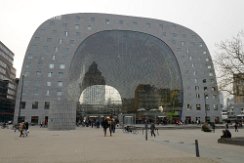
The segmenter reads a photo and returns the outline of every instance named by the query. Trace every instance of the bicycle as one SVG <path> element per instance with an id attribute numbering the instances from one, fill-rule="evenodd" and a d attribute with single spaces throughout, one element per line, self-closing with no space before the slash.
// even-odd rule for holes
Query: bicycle
<path id="1" fill-rule="evenodd" d="M 124 132 L 122 133 L 127 133 L 138 134 L 138 131 L 136 127 L 134 126 L 125 126 L 122 131 Z"/>

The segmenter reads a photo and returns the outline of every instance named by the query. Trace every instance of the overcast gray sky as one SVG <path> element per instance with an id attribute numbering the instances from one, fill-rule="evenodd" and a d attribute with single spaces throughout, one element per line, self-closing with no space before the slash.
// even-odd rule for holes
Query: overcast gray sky
<path id="1" fill-rule="evenodd" d="M 223 40 L 230 39 L 240 31 L 244 29 L 244 0 L 0 0 L 0 40 L 15 53 L 14 66 L 17 70 L 17 77 L 19 77 L 25 53 L 30 40 L 33 34 L 40 24 L 51 17 L 71 13 L 104 13 L 153 18 L 173 22 L 189 28 L 198 33 L 203 39 L 207 45 L 212 56 L 214 56 L 217 50 L 215 44 Z"/>

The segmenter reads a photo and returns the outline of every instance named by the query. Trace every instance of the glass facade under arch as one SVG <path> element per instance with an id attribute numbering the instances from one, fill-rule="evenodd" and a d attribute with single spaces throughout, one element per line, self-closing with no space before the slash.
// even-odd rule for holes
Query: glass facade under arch
<path id="1" fill-rule="evenodd" d="M 181 112 L 183 101 L 183 90 L 181 72 L 176 58 L 174 54 L 167 44 L 161 40 L 151 35 L 145 33 L 125 30 L 108 30 L 95 33 L 84 40 L 77 49 L 71 63 L 71 66 L 69 72 L 69 79 L 71 82 L 76 81 L 79 85 L 79 94 L 88 87 L 95 85 L 108 85 L 114 87 L 120 93 L 122 100 L 122 112 L 129 113 L 134 113 L 142 110 L 147 112 L 160 110 L 164 112 L 177 111 Z"/>

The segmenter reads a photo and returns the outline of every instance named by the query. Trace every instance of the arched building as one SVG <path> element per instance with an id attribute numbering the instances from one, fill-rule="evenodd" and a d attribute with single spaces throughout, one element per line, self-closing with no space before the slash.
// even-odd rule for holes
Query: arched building
<path id="1" fill-rule="evenodd" d="M 210 121 L 219 120 L 220 114 L 218 92 L 214 68 L 210 54 L 203 40 L 193 31 L 185 27 L 170 22 L 152 19 L 105 14 L 85 13 L 58 16 L 50 19 L 41 24 L 35 32 L 31 40 L 27 49 L 21 73 L 22 77 L 19 85 L 17 97 L 17 102 L 15 110 L 15 122 L 19 117 L 33 123 L 41 122 L 48 118 L 50 129 L 75 129 L 76 107 L 83 90 L 94 85 L 106 85 L 114 88 L 119 92 L 122 102 L 122 112 L 131 113 L 141 110 L 147 111 L 160 109 L 167 113 L 178 117 L 183 121 L 196 121 L 197 118 L 204 122 L 207 117 Z"/>

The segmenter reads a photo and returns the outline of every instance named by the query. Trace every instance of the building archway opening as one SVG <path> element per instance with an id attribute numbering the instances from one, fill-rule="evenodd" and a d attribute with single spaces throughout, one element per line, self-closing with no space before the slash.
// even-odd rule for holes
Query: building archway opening
<path id="1" fill-rule="evenodd" d="M 121 113 L 133 116 L 136 123 L 144 123 L 146 119 L 155 122 L 161 123 L 166 122 L 173 123 L 181 119 L 181 116 L 183 104 L 183 89 L 182 76 L 177 59 L 173 51 L 165 42 L 154 36 L 140 32 L 125 30 L 109 30 L 98 32 L 91 35 L 81 42 L 73 57 L 69 75 L 70 83 L 70 97 L 75 96 L 76 99 L 85 89 L 94 85 L 105 85 L 115 87 L 121 96 Z M 162 120 L 161 116 L 166 116 L 167 120 Z"/>
<path id="2" fill-rule="evenodd" d="M 92 126 L 95 125 L 96 127 L 98 123 L 101 123 L 101 120 L 105 117 L 111 117 L 118 121 L 118 116 L 121 112 L 122 106 L 122 100 L 120 95 L 118 91 L 114 87 L 106 85 L 91 85 L 93 86 L 89 86 L 83 90 L 81 94 L 79 99 L 79 103 L 77 109 L 77 123 L 80 124 Z"/>

